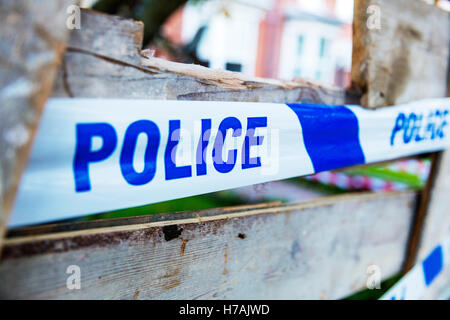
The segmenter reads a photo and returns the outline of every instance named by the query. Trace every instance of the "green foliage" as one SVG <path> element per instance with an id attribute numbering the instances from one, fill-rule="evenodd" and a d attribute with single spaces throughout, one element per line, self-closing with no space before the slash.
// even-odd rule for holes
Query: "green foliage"
<path id="1" fill-rule="evenodd" d="M 303 178 L 293 178 L 286 180 L 286 181 L 294 183 L 302 187 L 309 188 L 307 189 L 318 191 L 316 192 L 322 193 L 326 195 L 334 195 L 346 193 L 348 192 L 348 190 L 340 188 L 339 187 L 326 184 L 319 183 L 314 181 L 307 180 Z"/>
<path id="2" fill-rule="evenodd" d="M 389 181 L 397 182 L 406 184 L 412 188 L 419 189 L 423 187 L 424 183 L 417 175 L 405 172 L 400 172 L 391 170 L 385 166 L 372 166 L 368 167 L 349 169 L 344 172 L 351 175 L 356 175 L 374 177 L 382 179 Z"/>
<path id="3" fill-rule="evenodd" d="M 189 197 L 168 201 L 137 207 L 118 210 L 92 215 L 85 217 L 85 220 L 93 220 L 117 218 L 139 216 L 160 213 L 175 212 L 193 210 L 198 210 L 245 204 L 245 201 L 230 191 L 222 191 L 213 193 Z"/>

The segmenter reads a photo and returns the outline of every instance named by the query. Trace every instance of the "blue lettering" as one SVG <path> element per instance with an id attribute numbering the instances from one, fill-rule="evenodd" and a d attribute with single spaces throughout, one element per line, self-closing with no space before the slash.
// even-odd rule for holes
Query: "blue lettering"
<path id="1" fill-rule="evenodd" d="M 165 179 L 168 180 L 190 177 L 192 176 L 192 170 L 190 165 L 178 167 L 175 162 L 176 156 L 176 151 L 180 138 L 180 120 L 169 120 L 169 136 L 165 152 Z"/>
<path id="2" fill-rule="evenodd" d="M 419 115 L 418 120 L 417 118 L 417 123 L 418 123 L 414 128 L 415 132 L 417 132 L 415 136 L 415 141 L 418 142 L 419 142 L 425 139 L 425 138 L 420 135 L 420 130 L 422 127 L 422 123 L 423 115 Z"/>
<path id="3" fill-rule="evenodd" d="M 406 118 L 404 113 L 399 113 L 399 114 L 396 119 L 395 125 L 391 135 L 391 147 L 392 145 L 393 147 L 396 134 L 404 128 Z"/>
<path id="4" fill-rule="evenodd" d="M 227 130 L 232 129 L 233 131 L 232 137 L 238 137 L 241 135 L 242 127 L 240 122 L 237 118 L 233 117 L 227 117 L 220 123 L 217 136 L 215 140 L 213 151 L 212 153 L 214 166 L 217 171 L 221 173 L 227 173 L 231 171 L 234 167 L 236 162 L 237 154 L 237 150 L 233 149 L 228 152 L 228 158 L 226 162 L 222 159 L 222 152 Z"/>
<path id="5" fill-rule="evenodd" d="M 251 146 L 257 146 L 262 144 L 264 136 L 255 136 L 255 129 L 259 127 L 267 127 L 267 117 L 250 117 L 247 121 L 247 131 L 244 142 L 242 153 L 242 169 L 246 169 L 250 168 L 259 167 L 261 166 L 261 161 L 260 157 L 250 158 L 250 150 Z"/>
<path id="6" fill-rule="evenodd" d="M 89 173 L 89 163 L 102 161 L 108 158 L 112 154 L 116 147 L 117 143 L 117 135 L 113 127 L 107 123 L 88 123 L 84 124 L 76 124 L 76 147 L 73 165 L 76 192 L 85 192 L 91 190 L 91 187 Z M 100 149 L 92 152 L 92 141 L 95 136 L 101 138 L 103 143 Z"/>
<path id="7" fill-rule="evenodd" d="M 149 120 L 141 120 L 132 123 L 127 129 L 125 135 L 120 158 L 120 166 L 122 174 L 125 179 L 129 184 L 138 186 L 148 183 L 154 178 L 156 171 L 156 162 L 157 154 L 160 142 L 160 133 L 156 124 Z M 135 150 L 138 137 L 142 133 L 147 134 L 147 144 L 144 157 L 144 167 L 143 171 L 139 173 L 135 171 L 133 164 Z"/>
<path id="8" fill-rule="evenodd" d="M 207 173 L 207 168 L 205 158 L 206 152 L 210 137 L 211 133 L 211 119 L 202 119 L 202 123 L 201 136 L 198 144 L 196 156 L 196 168 L 197 176 L 206 175 Z"/>
<path id="9" fill-rule="evenodd" d="M 406 144 L 410 143 L 414 138 L 415 143 L 425 140 L 434 140 L 437 138 L 443 139 L 445 135 L 444 130 L 448 123 L 446 119 L 449 112 L 448 110 L 436 110 L 429 113 L 425 122 L 423 114 L 410 113 L 407 118 L 402 112 L 397 117 L 395 125 L 391 135 L 391 145 L 394 145 L 396 134 L 403 130 L 403 142 Z"/>
<path id="10" fill-rule="evenodd" d="M 433 120 L 434 114 L 433 112 L 430 112 L 428 116 L 426 131 L 427 135 L 427 139 L 435 140 L 435 124 Z"/>
<path id="11" fill-rule="evenodd" d="M 413 136 L 415 129 L 414 130 L 414 125 L 417 119 L 417 118 L 416 114 L 412 113 L 411 113 L 408 118 L 405 129 L 404 128 L 403 140 L 405 144 L 408 144 L 411 140 Z"/>
<path id="12" fill-rule="evenodd" d="M 445 135 L 444 134 L 444 129 L 448 123 L 447 124 L 446 118 L 448 114 L 448 110 L 444 110 L 442 114 L 442 121 L 440 125 L 437 129 L 436 131 L 436 135 L 440 138 L 443 139 Z"/>

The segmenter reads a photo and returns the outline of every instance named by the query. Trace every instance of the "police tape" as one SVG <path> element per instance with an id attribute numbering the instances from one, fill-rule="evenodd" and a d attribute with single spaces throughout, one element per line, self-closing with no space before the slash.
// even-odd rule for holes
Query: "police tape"
<path id="1" fill-rule="evenodd" d="M 22 178 L 9 226 L 14 227 L 52 221 L 147 204 L 325 171 L 443 149 L 450 144 L 448 120 L 450 99 L 429 99 L 377 110 L 368 110 L 358 106 L 196 101 L 157 101 L 141 100 L 52 98 L 46 105 L 27 166 Z"/>
<path id="2" fill-rule="evenodd" d="M 426 292 L 426 291 L 437 277 L 441 274 L 450 261 L 450 236 L 447 236 L 447 238 L 435 247 L 422 262 L 416 265 L 399 281 L 380 298 L 380 300 L 416 300 L 422 298 Z"/>

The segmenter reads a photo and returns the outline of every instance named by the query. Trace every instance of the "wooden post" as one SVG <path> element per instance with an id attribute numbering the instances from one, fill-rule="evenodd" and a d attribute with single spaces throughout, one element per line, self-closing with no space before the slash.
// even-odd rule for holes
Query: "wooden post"
<path id="1" fill-rule="evenodd" d="M 419 0 L 355 0 L 354 8 L 352 80 L 362 91 L 361 105 L 370 108 L 374 108 L 414 101 L 422 98 L 445 97 L 446 85 L 449 34 L 448 13 L 436 7 L 425 3 Z"/>
<path id="2" fill-rule="evenodd" d="M 361 102 L 365 107 L 374 108 L 403 103 L 423 98 L 444 97 L 447 89 L 446 83 L 449 55 L 450 26 L 448 13 L 438 8 L 420 1 L 400 0 L 396 1 L 374 0 L 355 0 L 352 78 L 354 84 L 362 90 Z M 431 154 L 432 164 L 431 171 L 426 185 L 419 197 L 415 216 L 410 235 L 409 244 L 406 252 L 403 273 L 407 272 L 415 263 L 424 225 L 428 224 L 428 229 L 437 227 L 440 231 L 427 232 L 429 238 L 433 233 L 433 244 L 441 240 L 446 228 L 434 219 L 434 227 L 429 218 L 430 211 L 443 210 L 449 206 L 442 204 L 448 201 L 444 185 L 446 170 L 446 156 L 442 161 L 442 153 Z M 422 259 L 426 248 L 430 250 L 431 244 L 422 244 Z M 430 201 L 440 203 L 439 208 L 430 208 Z"/>
<path id="3" fill-rule="evenodd" d="M 26 165 L 30 148 L 44 104 L 52 89 L 54 77 L 63 53 L 69 32 L 66 26 L 67 10 L 72 1 L 49 1 L 44 4 L 38 1 L 18 0 L 2 0 L 0 14 L 0 41 L 2 45 L 0 52 L 0 197 L 1 201 L 0 212 L 0 251 L 9 214 L 13 205 L 21 174 Z"/>
<path id="4" fill-rule="evenodd" d="M 417 263 L 424 259 L 431 250 L 441 241 L 446 237 L 450 235 L 450 201 L 449 197 L 450 193 L 450 150 L 438 153 L 438 161 L 436 168 L 435 181 L 429 198 L 428 211 L 424 219 L 424 223 L 423 228 L 418 236 L 417 243 L 417 253 L 414 257 L 414 262 Z M 424 298 L 431 299 L 439 298 L 441 294 L 450 284 L 450 267 L 447 267 L 441 276 L 432 285 Z M 447 97 L 450 97 L 450 56 L 449 61 L 447 84 Z"/>

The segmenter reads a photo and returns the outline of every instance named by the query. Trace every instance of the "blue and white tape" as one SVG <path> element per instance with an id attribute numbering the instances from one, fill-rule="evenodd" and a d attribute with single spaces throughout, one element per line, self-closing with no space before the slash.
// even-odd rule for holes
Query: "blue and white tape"
<path id="1" fill-rule="evenodd" d="M 433 282 L 443 271 L 450 261 L 450 236 L 435 247 L 421 263 L 415 266 L 397 283 L 380 298 L 380 300 L 416 300 L 422 298 L 428 288 Z"/>
<path id="2" fill-rule="evenodd" d="M 164 101 L 101 99 L 76 99 L 54 98 L 47 103 L 34 144 L 28 166 L 23 176 L 9 226 L 13 227 L 46 222 L 152 203 L 303 175 L 442 149 L 450 145 L 449 119 L 450 99 L 431 99 L 372 111 L 356 106 L 342 106 L 229 102 Z"/>

